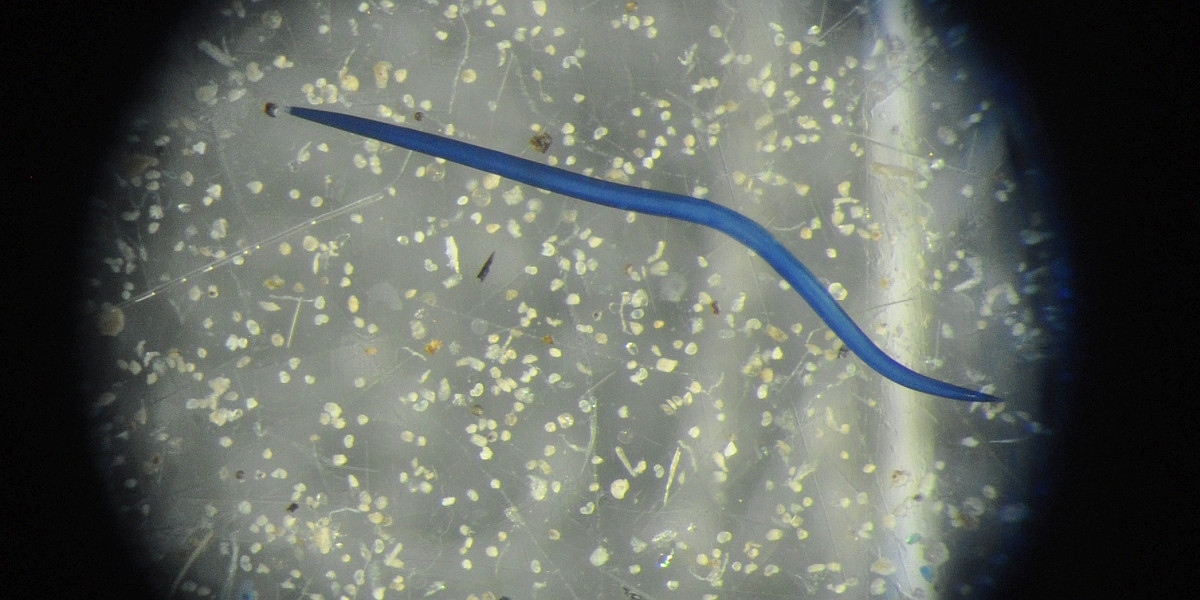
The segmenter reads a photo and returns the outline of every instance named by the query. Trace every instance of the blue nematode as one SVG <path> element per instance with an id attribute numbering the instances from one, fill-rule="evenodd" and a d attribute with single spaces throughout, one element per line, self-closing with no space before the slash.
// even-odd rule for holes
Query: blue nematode
<path id="1" fill-rule="evenodd" d="M 995 396 L 953 385 L 915 372 L 894 360 L 872 342 L 820 283 L 816 276 L 763 227 L 744 215 L 707 200 L 604 181 L 482 147 L 392 124 L 344 114 L 306 108 L 279 106 L 269 102 L 264 109 L 272 117 L 280 110 L 303 119 L 440 158 L 542 189 L 601 205 L 651 215 L 679 219 L 710 227 L 726 234 L 750 248 L 775 269 L 805 300 L 846 346 L 877 372 L 900 385 L 928 394 L 962 401 L 981 402 L 1000 401 Z"/>

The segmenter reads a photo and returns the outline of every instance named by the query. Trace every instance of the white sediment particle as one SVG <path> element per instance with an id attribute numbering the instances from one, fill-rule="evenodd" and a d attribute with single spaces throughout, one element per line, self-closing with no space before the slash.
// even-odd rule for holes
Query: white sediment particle
<path id="1" fill-rule="evenodd" d="M 538 501 L 544 500 L 546 497 L 549 489 L 548 482 L 542 478 L 533 476 L 529 476 L 529 483 L 530 497 Z"/>
<path id="2" fill-rule="evenodd" d="M 672 372 L 678 364 L 677 360 L 667 358 L 663 357 L 658 359 L 656 363 L 656 370 L 663 372 Z"/>
<path id="3" fill-rule="evenodd" d="M 207 105 L 215 104 L 215 98 L 219 89 L 217 84 L 214 83 L 201 86 L 197 88 L 194 93 L 196 100 Z"/>
<path id="4" fill-rule="evenodd" d="M 637 465 L 632 464 L 622 446 L 617 446 L 614 451 L 620 461 L 626 469 L 632 476 L 636 477 L 646 470 L 647 464 L 644 460 L 640 460 Z"/>
<path id="5" fill-rule="evenodd" d="M 196 45 L 199 49 L 211 58 L 220 64 L 227 67 L 233 67 L 235 62 L 234 58 L 226 52 L 207 40 L 202 40 Z"/>
<path id="6" fill-rule="evenodd" d="M 461 272 L 460 267 L 458 247 L 454 236 L 448 236 L 445 240 L 445 252 L 448 259 L 448 265 L 457 273 Z"/>
<path id="7" fill-rule="evenodd" d="M 834 282 L 828 286 L 827 290 L 831 296 L 840 301 L 844 300 L 848 295 L 848 290 L 839 282 Z"/>
<path id="8" fill-rule="evenodd" d="M 613 497 L 619 500 L 623 499 L 630 488 L 628 480 L 623 478 L 621 478 L 613 481 L 610 485 L 610 491 Z"/>

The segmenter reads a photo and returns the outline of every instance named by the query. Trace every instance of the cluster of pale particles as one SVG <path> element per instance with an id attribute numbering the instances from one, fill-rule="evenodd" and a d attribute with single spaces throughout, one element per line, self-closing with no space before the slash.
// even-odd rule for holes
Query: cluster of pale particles
<path id="1" fill-rule="evenodd" d="M 861 356 L 867 364 L 896 383 L 933 395 L 973 402 L 995 402 L 995 397 L 920 375 L 893 360 L 871 342 L 812 273 L 765 229 L 743 215 L 705 200 L 606 182 L 454 140 L 393 125 L 326 111 L 268 105 L 268 115 L 282 112 L 470 166 L 539 188 L 611 207 L 694 222 L 724 232 L 755 251 L 781 274 L 845 343 L 845 348 Z M 265 312 L 294 311 L 290 327 L 271 335 L 271 344 L 278 348 L 291 348 L 301 307 L 309 304 L 322 311 L 324 299 L 302 298 L 286 294 L 281 281 L 268 280 L 267 287 L 277 293 L 258 304 Z M 234 390 L 228 377 L 209 378 L 213 393 L 190 401 L 189 407 L 210 410 L 214 424 L 233 423 L 244 416 L 242 408 L 227 408 Z M 183 283 L 229 264 L 239 264 L 249 253 L 312 226 L 316 221 L 305 221 L 251 247 L 240 249 L 176 280 Z M 329 552 L 336 548 L 336 523 L 325 516 L 300 535 L 291 534 L 319 552 Z M 391 519 L 386 496 L 368 494 L 351 513 L 362 513 L 371 524 L 380 525 Z M 298 488 L 283 509 L 289 518 L 300 509 L 327 508 L 327 500 Z M 100 332 L 116 336 L 126 326 L 122 308 L 109 305 L 100 313 Z M 319 242 L 310 236 L 304 243 L 317 262 L 337 255 L 337 241 Z M 496 432 L 482 428 L 470 434 L 484 454 Z M 388 558 L 391 565 L 402 565 L 399 544 L 374 551 Z M 896 572 L 896 566 L 882 558 L 870 567 L 872 573 L 885 576 Z M 232 334 L 224 342 L 230 352 L 247 349 L 247 337 Z M 217 297 L 215 284 L 188 292 L 193 301 Z M 322 425 L 340 422 L 340 407 L 328 405 L 322 413 Z M 629 482 L 622 478 L 609 485 L 609 493 L 619 499 L 627 495 Z M 430 473 L 415 467 L 409 475 L 414 490 L 430 493 L 419 481 Z M 289 383 L 300 361 L 294 357 L 279 374 L 281 384 Z M 488 277 L 497 254 L 491 253 L 475 275 L 481 283 Z M 553 141 L 545 132 L 529 141 L 537 151 L 545 152 Z M 838 563 L 810 564 L 808 574 L 841 571 Z M 252 337 L 267 329 L 260 322 L 238 317 Z M 325 220 L 359 209 L 366 198 L 319 218 Z M 177 356 L 165 357 L 170 369 L 188 370 L 188 362 Z M 332 455 L 331 466 L 342 467 L 349 463 L 348 452 Z M 666 538 L 660 567 L 670 566 L 673 553 Z M 724 568 L 720 555 L 704 556 L 705 567 Z M 434 338 L 423 349 L 430 356 L 438 351 L 442 342 Z M 630 600 L 640 600 L 643 596 L 629 587 L 620 587 Z M 423 436 L 408 430 L 405 442 L 419 444 Z M 255 594 L 252 584 L 238 588 L 239 598 Z M 681 458 L 677 449 L 669 466 L 672 476 Z M 347 451 L 354 449 L 352 433 L 341 440 Z M 151 298 L 161 286 L 134 298 L 133 302 Z M 255 522 L 260 531 L 269 533 L 274 524 Z M 266 476 L 286 479 L 287 473 L 277 469 Z M 733 538 L 728 532 L 720 532 L 717 539 L 727 543 Z M 138 362 L 158 365 L 162 362 L 140 356 Z M 238 511 L 250 515 L 250 504 L 238 504 Z M 349 310 L 356 314 L 357 298 L 351 296 Z M 721 312 L 715 299 L 709 304 L 714 315 Z M 238 470 L 230 476 L 239 481 L 248 475 Z M 470 409 L 475 417 L 483 416 L 478 404 Z M 245 411 L 253 408 L 254 399 L 231 398 L 247 401 Z M 767 540 L 777 540 L 780 533 L 772 529 Z M 373 345 L 366 345 L 363 353 L 374 356 Z M 222 446 L 232 445 L 231 438 L 221 438 Z M 435 586 L 426 589 L 427 595 L 440 591 Z M 421 122 L 424 113 L 416 112 L 413 119 Z M 594 565 L 604 556 L 592 553 Z M 299 525 L 293 517 L 288 528 Z M 415 406 L 423 399 L 413 397 Z"/>

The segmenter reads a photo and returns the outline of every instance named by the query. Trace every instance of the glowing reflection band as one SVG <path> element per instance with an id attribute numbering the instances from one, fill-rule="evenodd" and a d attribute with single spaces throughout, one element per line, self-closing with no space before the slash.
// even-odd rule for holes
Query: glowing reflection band
<path id="1" fill-rule="evenodd" d="M 962 401 L 991 402 L 1000 400 L 991 395 L 957 386 L 917 373 L 895 361 L 872 342 L 807 268 L 764 228 L 746 216 L 707 200 L 604 181 L 478 146 L 396 125 L 344 114 L 299 107 L 283 107 L 268 103 L 265 108 L 268 115 L 274 116 L 280 110 L 303 119 L 457 163 L 535 187 L 608 207 L 687 221 L 713 228 L 730 236 L 755 252 L 778 272 L 805 300 L 846 346 L 877 372 L 898 384 L 924 393 Z"/>

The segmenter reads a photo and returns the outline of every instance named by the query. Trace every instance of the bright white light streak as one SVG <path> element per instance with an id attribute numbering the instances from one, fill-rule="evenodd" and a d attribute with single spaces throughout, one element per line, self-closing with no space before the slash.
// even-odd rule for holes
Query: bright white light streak
<path id="1" fill-rule="evenodd" d="M 458 247 L 454 236 L 448 236 L 445 240 L 445 252 L 448 259 L 448 265 L 453 269 L 455 273 L 461 273 L 460 267 Z"/>
<path id="2" fill-rule="evenodd" d="M 670 466 L 668 470 L 666 486 L 664 491 L 663 506 L 666 506 L 669 499 L 669 496 L 681 454 L 680 448 L 677 446 L 674 453 Z"/>

